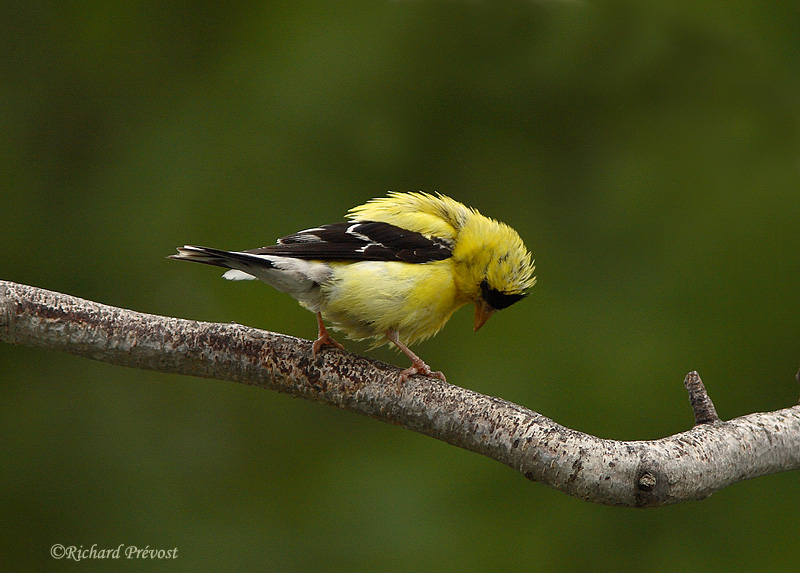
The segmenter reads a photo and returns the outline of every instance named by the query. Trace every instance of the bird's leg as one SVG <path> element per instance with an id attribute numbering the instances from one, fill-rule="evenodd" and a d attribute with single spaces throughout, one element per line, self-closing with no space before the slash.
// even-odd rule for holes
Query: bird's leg
<path id="1" fill-rule="evenodd" d="M 398 332 L 390 330 L 386 332 L 386 337 L 412 361 L 412 366 L 402 371 L 399 376 L 398 382 L 403 383 L 411 376 L 418 374 L 425 376 L 430 376 L 438 378 L 446 382 L 444 374 L 438 371 L 432 371 L 430 367 L 404 344 L 399 339 Z"/>
<path id="2" fill-rule="evenodd" d="M 317 312 L 316 315 L 318 323 L 318 337 L 314 342 L 312 346 L 312 355 L 315 357 L 323 345 L 329 345 L 344 350 L 344 347 L 338 342 L 332 338 L 325 327 L 322 319 L 321 312 Z"/>

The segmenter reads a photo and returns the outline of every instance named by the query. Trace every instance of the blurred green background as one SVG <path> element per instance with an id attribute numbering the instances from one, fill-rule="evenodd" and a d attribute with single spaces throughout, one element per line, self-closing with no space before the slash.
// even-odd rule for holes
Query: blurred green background
<path id="1" fill-rule="evenodd" d="M 471 312 L 462 309 L 439 336 L 415 348 L 453 383 L 523 404 L 578 430 L 614 439 L 651 439 L 690 429 L 693 420 L 682 381 L 688 370 L 699 370 L 723 419 L 791 406 L 800 391 L 793 377 L 800 363 L 800 4 L 753 2 L 416 2 L 249 2 L 4 3 L 0 28 L 0 277 L 136 310 L 211 321 L 233 321 L 308 338 L 315 336 L 315 320 L 291 299 L 260 284 L 228 283 L 214 270 L 164 259 L 184 242 L 234 249 L 260 246 L 301 228 L 340 220 L 348 208 L 391 190 L 441 191 L 517 228 L 536 258 L 539 281 L 530 297 L 471 333 Z M 0 562 L 5 570 L 56 570 L 75 565 L 49 557 L 52 544 L 179 548 L 179 560 L 159 563 L 164 569 L 365 570 L 568 570 L 786 569 L 800 560 L 800 474 L 784 473 L 734 485 L 704 500 L 649 511 L 596 506 L 528 481 L 505 466 L 425 437 L 329 407 L 230 383 L 123 369 L 46 351 L 0 344 Z M 83 567 L 133 568 L 153 563 L 94 562 Z M 405 358 L 382 349 L 369 355 L 402 365 Z"/>

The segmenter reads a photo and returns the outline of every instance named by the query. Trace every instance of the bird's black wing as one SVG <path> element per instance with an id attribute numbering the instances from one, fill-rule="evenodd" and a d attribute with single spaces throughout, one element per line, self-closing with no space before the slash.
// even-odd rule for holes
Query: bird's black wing
<path id="1" fill-rule="evenodd" d="M 305 230 L 279 239 L 277 244 L 245 251 L 257 255 L 275 255 L 303 259 L 334 261 L 400 261 L 410 263 L 424 263 L 449 258 L 452 254 L 452 247 L 447 241 L 404 229 L 384 222 L 365 221 L 336 223 Z"/>

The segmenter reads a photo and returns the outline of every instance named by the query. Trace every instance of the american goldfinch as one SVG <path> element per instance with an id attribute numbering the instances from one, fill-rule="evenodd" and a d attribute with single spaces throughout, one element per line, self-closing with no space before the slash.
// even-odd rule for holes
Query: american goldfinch
<path id="1" fill-rule="evenodd" d="M 223 277 L 230 280 L 259 279 L 288 294 L 317 316 L 318 336 L 312 347 L 315 355 L 325 344 L 343 348 L 327 331 L 325 323 L 355 340 L 372 339 L 376 347 L 390 342 L 410 358 L 412 365 L 400 373 L 400 383 L 415 374 L 434 376 L 444 380 L 443 373 L 433 371 L 407 346 L 435 335 L 457 309 L 470 302 L 475 305 L 474 331 L 480 329 L 494 313 L 519 301 L 535 282 L 533 262 L 519 235 L 507 225 L 481 215 L 478 211 L 441 194 L 390 192 L 386 197 L 373 199 L 348 211 L 348 221 L 315 227 L 278 239 L 277 244 L 250 250 L 232 252 L 197 246 L 182 246 L 170 258 L 198 262 L 228 268 Z"/>

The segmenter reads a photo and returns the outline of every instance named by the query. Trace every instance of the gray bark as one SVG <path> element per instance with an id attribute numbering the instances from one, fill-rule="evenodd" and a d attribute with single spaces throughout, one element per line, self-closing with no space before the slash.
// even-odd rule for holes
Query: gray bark
<path id="1" fill-rule="evenodd" d="M 652 441 L 619 441 L 603 439 L 564 427 L 527 408 L 431 378 L 413 377 L 399 385 L 397 367 L 328 347 L 313 359 L 309 341 L 235 324 L 208 323 L 147 314 L 100 304 L 63 294 L 0 280 L 0 341 L 61 351 L 117 365 L 238 382 L 340 407 L 440 439 L 450 444 L 488 456 L 521 472 L 526 477 L 588 501 L 617 506 L 651 507 L 703 498 L 733 483 L 764 475 L 800 468 L 800 405 L 768 413 L 755 413 L 728 421 L 720 421 L 698 375 L 692 371 L 685 380 L 698 425 L 689 431 Z"/>

